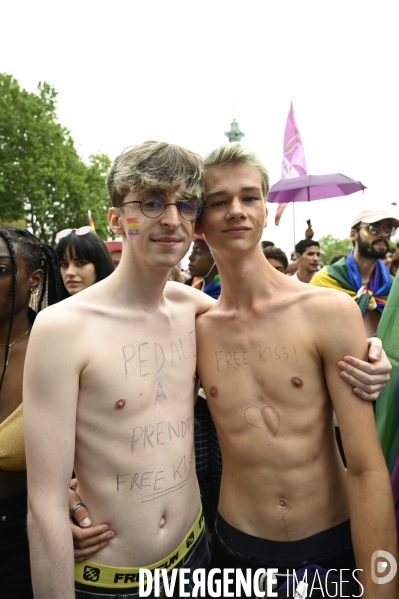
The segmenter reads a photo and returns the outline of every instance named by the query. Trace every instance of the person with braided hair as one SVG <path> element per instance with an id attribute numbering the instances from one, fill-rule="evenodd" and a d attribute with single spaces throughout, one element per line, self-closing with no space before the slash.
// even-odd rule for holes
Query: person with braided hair
<path id="1" fill-rule="evenodd" d="M 26 468 L 22 421 L 22 377 L 26 351 L 30 333 L 37 312 L 61 299 L 61 285 L 57 256 L 51 247 L 41 242 L 25 229 L 0 225 L 0 496 L 0 595 L 9 598 L 27 599 L 33 597 L 30 576 L 28 540 L 26 530 L 27 499 L 26 494 Z"/>

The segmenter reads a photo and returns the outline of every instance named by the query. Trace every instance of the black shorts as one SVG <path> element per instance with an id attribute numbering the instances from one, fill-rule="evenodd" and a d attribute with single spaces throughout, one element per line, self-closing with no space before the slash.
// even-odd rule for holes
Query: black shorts
<path id="1" fill-rule="evenodd" d="M 238 569 L 244 572 L 249 569 L 254 572 L 258 569 L 277 568 L 277 588 L 287 580 L 287 575 L 292 575 L 293 570 L 297 571 L 312 565 L 316 565 L 327 570 L 336 570 L 338 575 L 341 570 L 348 570 L 342 575 L 354 585 L 350 592 L 359 595 L 358 587 L 352 576 L 352 572 L 357 569 L 352 545 L 349 520 L 334 527 L 298 541 L 286 542 L 273 541 L 246 534 L 230 525 L 218 514 L 216 521 L 214 544 L 210 568 L 218 568 L 222 570 L 228 568 Z"/>
<path id="2" fill-rule="evenodd" d="M 26 519 L 27 521 L 27 495 L 25 491 L 0 500 L 0 596 L 9 599 L 33 599 L 33 593 L 31 583 L 29 552 Z"/>

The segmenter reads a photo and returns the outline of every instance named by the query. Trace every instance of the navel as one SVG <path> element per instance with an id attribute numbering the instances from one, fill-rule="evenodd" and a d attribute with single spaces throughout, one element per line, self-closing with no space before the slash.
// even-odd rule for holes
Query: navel
<path id="1" fill-rule="evenodd" d="M 126 403 L 125 399 L 119 399 L 115 404 L 115 408 L 118 409 L 122 409 L 126 404 Z"/>
<path id="2" fill-rule="evenodd" d="M 211 387 L 210 389 L 210 393 L 211 397 L 217 397 L 218 395 L 218 391 L 216 387 Z"/>
<path id="3" fill-rule="evenodd" d="M 284 500 L 280 500 L 279 503 L 279 504 L 281 508 L 285 508 L 286 506 L 286 502 Z"/>
<path id="4" fill-rule="evenodd" d="M 294 377 L 292 378 L 291 379 L 291 383 L 294 387 L 299 388 L 301 388 L 303 385 L 303 381 L 298 377 Z"/>
<path id="5" fill-rule="evenodd" d="M 162 516 L 160 522 L 159 527 L 162 528 L 165 526 L 166 522 L 165 518 L 166 517 Z"/>

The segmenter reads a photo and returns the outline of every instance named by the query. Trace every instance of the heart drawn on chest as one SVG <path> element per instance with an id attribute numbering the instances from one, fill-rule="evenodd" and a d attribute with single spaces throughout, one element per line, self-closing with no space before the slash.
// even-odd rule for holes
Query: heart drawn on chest
<path id="1" fill-rule="evenodd" d="M 250 425 L 263 431 L 272 443 L 280 427 L 280 417 L 276 409 L 271 406 L 266 406 L 262 409 L 257 406 L 251 406 L 245 410 L 244 415 L 245 421 Z"/>

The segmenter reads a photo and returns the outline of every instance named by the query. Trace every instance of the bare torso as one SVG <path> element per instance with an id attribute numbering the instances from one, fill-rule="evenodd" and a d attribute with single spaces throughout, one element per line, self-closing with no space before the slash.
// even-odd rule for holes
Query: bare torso
<path id="1" fill-rule="evenodd" d="M 219 512 L 230 524 L 251 535 L 281 541 L 290 541 L 304 538 L 342 522 L 349 517 L 345 488 L 345 472 L 335 441 L 332 416 L 333 412 L 323 373 L 323 366 L 314 342 L 317 335 L 317 324 L 312 319 L 312 308 L 315 297 L 313 290 L 297 286 L 298 291 L 281 293 L 277 301 L 261 301 L 249 309 L 222 311 L 217 306 L 197 319 L 198 369 L 217 430 L 222 452 L 223 468 Z"/>
<path id="2" fill-rule="evenodd" d="M 77 411 L 75 464 L 81 498 L 89 506 L 93 524 L 109 522 L 117 535 L 111 544 L 101 551 L 101 563 L 120 566 L 140 566 L 149 565 L 165 557 L 177 547 L 193 523 L 199 511 L 200 499 L 195 470 L 193 439 L 193 394 L 196 368 L 194 306 L 167 295 L 161 310 L 153 314 L 104 306 L 96 309 L 94 298 L 80 294 L 65 309 L 77 311 L 81 322 L 80 349 L 86 363 L 80 375 Z"/>

